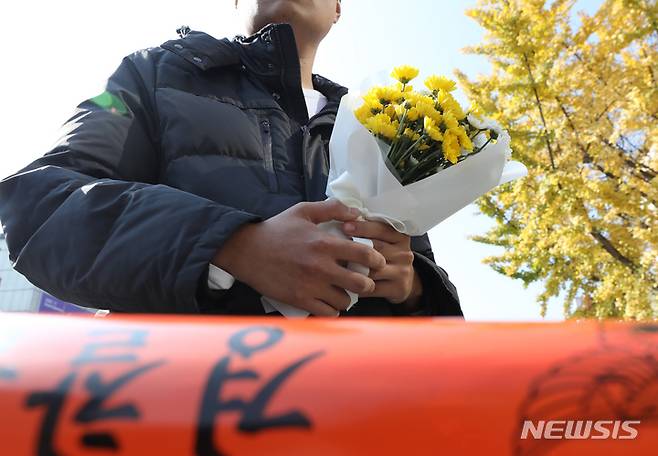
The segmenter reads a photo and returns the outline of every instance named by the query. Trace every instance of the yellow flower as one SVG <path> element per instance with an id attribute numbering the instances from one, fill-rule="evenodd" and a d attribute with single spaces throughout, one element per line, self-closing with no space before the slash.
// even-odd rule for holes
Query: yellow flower
<path id="1" fill-rule="evenodd" d="M 443 119 L 442 115 L 438 110 L 433 107 L 432 109 L 427 111 L 426 115 L 431 118 L 434 122 L 435 124 L 440 125 Z"/>
<path id="2" fill-rule="evenodd" d="M 365 125 L 366 122 L 368 118 L 370 118 L 373 114 L 370 107 L 367 103 L 364 103 L 364 104 L 355 110 L 354 113 L 359 122 Z"/>
<path id="3" fill-rule="evenodd" d="M 466 116 L 460 105 L 456 102 L 452 103 L 448 103 L 444 108 L 448 111 L 452 113 L 454 117 L 458 120 L 463 120 Z"/>
<path id="4" fill-rule="evenodd" d="M 396 108 L 397 107 L 392 104 L 390 104 L 385 108 L 384 113 L 387 115 L 393 120 L 397 119 L 397 115 Z"/>
<path id="5" fill-rule="evenodd" d="M 411 139 L 412 141 L 416 141 L 420 138 L 420 134 L 413 130 L 409 128 L 406 128 L 404 132 L 404 135 Z"/>
<path id="6" fill-rule="evenodd" d="M 460 127 L 456 132 L 456 133 L 458 137 L 461 148 L 466 150 L 469 151 L 473 151 L 473 144 L 471 140 L 466 133 L 466 132 L 463 127 Z"/>
<path id="7" fill-rule="evenodd" d="M 387 139 L 391 140 L 396 137 L 398 125 L 399 125 L 397 121 L 392 122 L 390 118 L 384 112 L 368 118 L 365 125 L 373 134 L 381 136 Z"/>
<path id="8" fill-rule="evenodd" d="M 446 112 L 450 112 L 457 120 L 461 120 L 466 117 L 464 112 L 459 104 L 450 93 L 443 90 L 438 91 L 438 100 L 445 113 Z"/>
<path id="9" fill-rule="evenodd" d="M 379 111 L 383 110 L 383 106 L 376 95 L 372 92 L 368 92 L 363 98 L 365 102 L 369 107 L 370 109 L 375 111 Z"/>
<path id="10" fill-rule="evenodd" d="M 452 112 L 444 112 L 443 117 L 443 121 L 446 127 L 446 129 L 453 130 L 454 130 L 458 129 L 459 125 L 457 120 L 453 114 Z"/>
<path id="11" fill-rule="evenodd" d="M 428 89 L 434 93 L 437 93 L 441 90 L 448 92 L 455 90 L 456 86 L 455 82 L 445 77 L 433 75 L 428 77 L 425 81 L 425 85 Z"/>
<path id="12" fill-rule="evenodd" d="M 408 110 L 406 119 L 412 122 L 415 122 L 420 116 L 420 114 L 417 108 L 413 107 L 412 108 Z"/>
<path id="13" fill-rule="evenodd" d="M 398 80 L 401 84 L 406 84 L 418 76 L 419 72 L 417 68 L 407 65 L 400 65 L 402 66 L 395 67 L 392 72 L 391 75 L 394 79 Z"/>
<path id="14" fill-rule="evenodd" d="M 454 97 L 450 92 L 443 90 L 439 90 L 437 94 L 437 101 L 441 104 L 447 103 L 448 104 L 453 103 L 457 103 L 456 99 Z"/>
<path id="15" fill-rule="evenodd" d="M 437 141 L 443 141 L 443 136 L 440 130 L 437 126 L 435 122 L 429 117 L 424 117 L 424 131 L 432 140 Z"/>
<path id="16" fill-rule="evenodd" d="M 413 102 L 419 111 L 423 116 L 430 117 L 438 124 L 441 122 L 441 113 L 439 110 L 440 106 L 435 99 L 427 95 L 417 94 L 417 96 L 413 98 Z"/>
<path id="17" fill-rule="evenodd" d="M 416 92 L 405 93 L 403 95 L 405 100 L 406 100 L 413 105 L 418 105 L 416 104 L 422 103 L 430 105 L 434 105 L 435 101 L 432 97 Z"/>
<path id="18" fill-rule="evenodd" d="M 441 115 L 439 111 L 435 108 L 435 104 L 433 100 L 429 97 L 419 97 L 419 98 L 415 106 L 415 108 L 421 116 L 425 117 L 429 117 L 437 123 L 441 122 Z"/>
<path id="19" fill-rule="evenodd" d="M 444 133 L 443 140 L 442 148 L 444 156 L 447 160 L 454 164 L 457 163 L 460 153 L 460 147 L 457 135 L 451 130 L 449 130 Z"/>
<path id="20" fill-rule="evenodd" d="M 374 97 L 378 99 L 380 103 L 385 104 L 389 104 L 393 102 L 398 102 L 402 100 L 402 92 L 394 87 L 387 86 L 383 87 L 377 87 L 373 88 L 370 92 Z"/>

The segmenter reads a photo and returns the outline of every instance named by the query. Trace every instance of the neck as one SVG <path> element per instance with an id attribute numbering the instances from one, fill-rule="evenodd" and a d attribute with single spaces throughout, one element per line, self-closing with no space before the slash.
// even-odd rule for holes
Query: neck
<path id="1" fill-rule="evenodd" d="M 313 89 L 312 75 L 313 73 L 313 67 L 317 49 L 317 45 L 304 45 L 300 44 L 298 47 L 298 51 L 300 62 L 301 79 L 302 87 L 308 89 Z"/>

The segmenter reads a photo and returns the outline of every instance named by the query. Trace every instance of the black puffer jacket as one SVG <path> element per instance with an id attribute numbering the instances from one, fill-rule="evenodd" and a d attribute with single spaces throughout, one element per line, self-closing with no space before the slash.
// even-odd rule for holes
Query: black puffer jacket
<path id="1" fill-rule="evenodd" d="M 323 201 L 329 164 L 327 147 L 340 99 L 347 89 L 315 74 L 313 85 L 329 99 L 327 106 L 309 121 L 301 87 L 299 64 L 293 32 L 289 24 L 270 25 L 251 37 L 218 40 L 204 33 L 186 30 L 181 38 L 125 56 L 101 95 L 83 102 L 63 128 L 62 138 L 51 151 L 0 183 L 0 215 L 14 267 L 37 286 L 58 297 L 84 306 L 132 312 L 263 314 L 260 295 L 239 281 L 229 291 L 212 291 L 207 288 L 208 263 L 225 241 L 240 225 L 270 217 L 301 201 Z M 422 315 L 461 315 L 457 293 L 444 270 L 435 265 L 427 236 L 412 239 L 416 265 L 425 289 Z M 395 315 L 400 311 L 383 299 L 362 299 L 350 315 Z"/>

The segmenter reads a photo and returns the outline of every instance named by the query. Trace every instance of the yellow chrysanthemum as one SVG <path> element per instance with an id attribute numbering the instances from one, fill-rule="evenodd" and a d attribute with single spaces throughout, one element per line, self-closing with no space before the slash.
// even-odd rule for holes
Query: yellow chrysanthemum
<path id="1" fill-rule="evenodd" d="M 452 103 L 449 102 L 444 105 L 441 106 L 445 109 L 443 110 L 449 112 L 458 120 L 463 120 L 466 116 L 460 105 L 456 102 L 452 102 Z"/>
<path id="2" fill-rule="evenodd" d="M 390 140 L 394 139 L 397 133 L 398 123 L 396 122 L 392 122 L 390 118 L 385 114 L 381 113 L 367 119 L 365 126 L 370 130 L 373 134 L 378 135 Z"/>
<path id="3" fill-rule="evenodd" d="M 420 134 L 413 130 L 409 128 L 406 128 L 403 134 L 407 137 L 413 141 L 417 141 L 420 137 Z"/>
<path id="4" fill-rule="evenodd" d="M 455 103 L 457 102 L 453 95 L 453 94 L 448 91 L 443 90 L 439 90 L 437 94 L 437 99 L 441 104 L 444 103 Z"/>
<path id="5" fill-rule="evenodd" d="M 406 119 L 412 122 L 415 122 L 420 116 L 420 114 L 417 108 L 413 107 L 407 111 L 407 114 Z"/>
<path id="6" fill-rule="evenodd" d="M 444 112 L 443 117 L 443 122 L 448 130 L 455 130 L 459 128 L 459 125 L 457 120 L 452 112 Z"/>
<path id="7" fill-rule="evenodd" d="M 390 86 L 386 86 L 384 87 L 376 87 L 372 89 L 369 93 L 374 97 L 378 99 L 382 104 L 388 104 L 401 101 L 402 97 L 402 91 Z"/>
<path id="8" fill-rule="evenodd" d="M 433 109 L 428 111 L 428 116 L 433 120 L 435 124 L 440 125 L 443 119 L 442 115 L 437 109 L 433 108 Z"/>
<path id="9" fill-rule="evenodd" d="M 363 99 L 370 109 L 374 111 L 380 111 L 384 108 L 382 104 L 379 100 L 373 93 L 370 92 L 363 96 Z"/>
<path id="10" fill-rule="evenodd" d="M 432 75 L 428 77 L 425 81 L 425 85 L 428 89 L 434 93 L 437 93 L 441 90 L 448 92 L 455 90 L 456 86 L 455 82 L 443 76 Z"/>
<path id="11" fill-rule="evenodd" d="M 441 122 L 441 116 L 440 112 L 436 109 L 433 101 L 429 102 L 427 100 L 420 98 L 415 106 L 415 108 L 421 116 L 425 117 L 429 117 L 437 123 Z"/>
<path id="12" fill-rule="evenodd" d="M 453 164 L 457 163 L 459 156 L 461 151 L 457 135 L 453 131 L 449 130 L 444 133 L 443 138 L 442 150 L 445 158 Z"/>
<path id="13" fill-rule="evenodd" d="M 440 130 L 435 122 L 429 117 L 424 117 L 424 131 L 432 140 L 437 141 L 443 141 L 443 136 Z"/>
<path id="14" fill-rule="evenodd" d="M 454 117 L 458 120 L 465 118 L 465 114 L 459 104 L 450 93 L 443 90 L 438 91 L 438 100 L 445 113 L 446 112 L 451 112 Z"/>
<path id="15" fill-rule="evenodd" d="M 458 137 L 461 148 L 466 150 L 469 151 L 473 151 L 473 144 L 471 140 L 466 133 L 466 132 L 463 127 L 460 127 L 457 131 L 456 133 Z"/>
<path id="16" fill-rule="evenodd" d="M 419 72 L 417 68 L 407 65 L 400 65 L 402 66 L 395 67 L 392 72 L 391 76 L 398 81 L 403 84 L 407 84 L 416 77 L 418 76 Z"/>
<path id="17" fill-rule="evenodd" d="M 432 97 L 416 92 L 412 92 L 408 93 L 403 94 L 405 100 L 411 104 L 416 105 L 422 103 L 430 105 L 434 105 L 435 101 Z"/>
<path id="18" fill-rule="evenodd" d="M 365 103 L 354 111 L 356 117 L 359 121 L 360 123 L 365 124 L 368 118 L 369 118 L 373 115 L 370 106 L 366 103 Z"/>
<path id="19" fill-rule="evenodd" d="M 387 115 L 393 120 L 397 119 L 397 115 L 396 106 L 392 104 L 390 104 L 385 108 L 384 113 Z"/>

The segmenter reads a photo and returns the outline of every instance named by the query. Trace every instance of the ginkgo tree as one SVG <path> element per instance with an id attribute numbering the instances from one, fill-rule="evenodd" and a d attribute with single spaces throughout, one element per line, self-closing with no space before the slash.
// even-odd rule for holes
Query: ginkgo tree
<path id="1" fill-rule="evenodd" d="M 475 241 L 503 247 L 502 253 L 484 259 L 494 270 L 527 283 L 542 282 L 543 290 L 538 298 L 544 314 L 549 298 L 563 296 L 565 316 L 637 319 L 655 318 L 658 314 L 658 9 L 656 0 L 603 0 L 597 11 L 590 15 L 575 12 L 574 0 L 482 0 L 466 13 L 487 31 L 482 44 L 465 49 L 470 53 L 486 56 L 493 68 L 489 74 L 472 79 L 458 71 L 457 76 L 466 95 L 487 115 L 499 121 L 512 135 L 513 158 L 527 165 L 528 177 L 502 186 L 477 200 L 480 211 L 496 220 L 495 226 L 483 235 L 471 236 Z"/>

